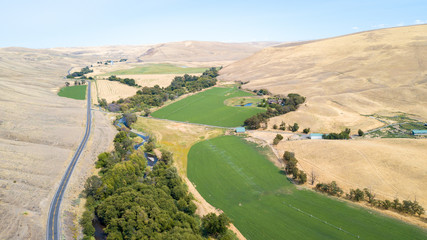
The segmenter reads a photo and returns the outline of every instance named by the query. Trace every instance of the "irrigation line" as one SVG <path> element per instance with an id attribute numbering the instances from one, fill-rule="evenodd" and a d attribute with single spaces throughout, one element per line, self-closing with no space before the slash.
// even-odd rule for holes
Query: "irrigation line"
<path id="1" fill-rule="evenodd" d="M 290 207 L 310 217 L 322 222 L 323 223 L 332 227 L 340 231 L 342 231 L 356 238 L 360 239 L 360 236 L 352 233 L 330 223 L 329 223 L 326 221 L 314 216 L 313 215 L 303 211 L 300 209 L 295 207 L 290 204 L 287 204 L 284 200 L 283 203 L 288 205 Z"/>

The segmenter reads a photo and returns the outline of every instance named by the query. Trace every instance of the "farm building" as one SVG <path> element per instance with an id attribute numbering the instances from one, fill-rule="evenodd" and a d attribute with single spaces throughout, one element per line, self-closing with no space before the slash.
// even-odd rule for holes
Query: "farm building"
<path id="1" fill-rule="evenodd" d="M 323 135 L 324 134 L 316 133 L 311 133 L 309 136 L 310 139 L 322 139 Z"/>
<path id="2" fill-rule="evenodd" d="M 415 135 L 427 135 L 427 130 L 412 130 L 412 134 Z"/>
<path id="3" fill-rule="evenodd" d="M 244 133 L 245 132 L 245 128 L 243 127 L 237 127 L 236 129 L 235 127 L 235 132 L 238 133 Z"/>

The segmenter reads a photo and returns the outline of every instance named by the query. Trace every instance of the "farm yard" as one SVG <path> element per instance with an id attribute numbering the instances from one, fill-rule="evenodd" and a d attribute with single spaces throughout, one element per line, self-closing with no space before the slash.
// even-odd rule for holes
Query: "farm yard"
<path id="1" fill-rule="evenodd" d="M 73 86 L 65 87 L 61 88 L 59 92 L 58 93 L 59 96 L 64 97 L 80 100 L 82 100 L 86 99 L 86 93 L 87 85 L 76 85 L 78 86 Z"/>
<path id="2" fill-rule="evenodd" d="M 235 88 L 228 88 L 216 87 L 188 97 L 159 109 L 151 114 L 153 117 L 157 118 L 188 122 L 225 127 L 234 127 L 243 125 L 244 120 L 258 113 L 266 111 L 265 109 L 253 107 L 233 107 L 224 105 L 224 101 L 230 98 L 252 96 L 252 94 L 247 92 L 242 91 Z"/>
<path id="3" fill-rule="evenodd" d="M 124 98 L 129 97 L 135 95 L 138 90 L 138 88 L 133 87 L 123 84 L 119 82 L 104 80 L 97 80 L 92 88 L 92 95 L 93 103 L 97 103 L 99 98 L 100 99 L 106 99 L 108 103 L 109 102 L 115 101 L 121 99 L 119 98 Z"/>
<path id="4" fill-rule="evenodd" d="M 197 143 L 190 150 L 188 157 L 188 177 L 203 197 L 212 205 L 224 211 L 247 239 L 359 239 L 425 239 L 426 232 L 416 227 L 345 202 L 339 201 L 308 190 L 299 190 L 260 152 L 265 151 L 237 136 L 223 136 Z"/>

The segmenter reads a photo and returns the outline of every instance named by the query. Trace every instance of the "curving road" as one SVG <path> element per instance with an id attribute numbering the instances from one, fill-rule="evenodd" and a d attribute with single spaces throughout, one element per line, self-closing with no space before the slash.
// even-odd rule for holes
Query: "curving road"
<path id="1" fill-rule="evenodd" d="M 86 144 L 90 134 L 92 117 L 91 114 L 91 83 L 92 82 L 88 81 L 87 106 L 87 117 L 86 128 L 84 136 L 73 157 L 68 167 L 52 200 L 49 211 L 48 218 L 46 234 L 46 240 L 57 240 L 62 239 L 60 235 L 60 218 L 59 220 L 60 213 L 60 209 L 61 201 L 74 168 Z"/>

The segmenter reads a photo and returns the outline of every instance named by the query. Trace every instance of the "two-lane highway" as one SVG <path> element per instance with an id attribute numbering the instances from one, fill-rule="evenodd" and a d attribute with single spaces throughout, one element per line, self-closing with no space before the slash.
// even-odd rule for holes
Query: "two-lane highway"
<path id="1" fill-rule="evenodd" d="M 59 220 L 60 212 L 60 205 L 68 183 L 74 168 L 86 144 L 90 134 L 92 117 L 91 114 L 91 83 L 92 82 L 88 81 L 87 96 L 87 119 L 85 132 L 84 136 L 73 157 L 67 169 L 53 198 L 50 206 L 47 225 L 46 236 L 46 240 L 57 240 L 61 239 L 60 232 L 60 218 Z"/>

